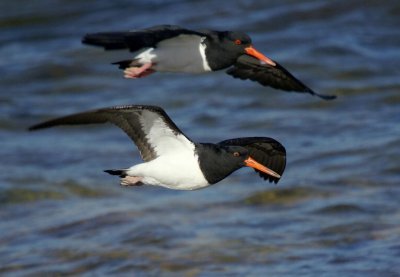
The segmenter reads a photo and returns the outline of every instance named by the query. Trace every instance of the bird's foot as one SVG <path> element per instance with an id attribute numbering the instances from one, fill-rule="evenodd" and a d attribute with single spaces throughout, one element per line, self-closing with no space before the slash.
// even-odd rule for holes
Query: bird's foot
<path id="1" fill-rule="evenodd" d="M 146 63 L 139 67 L 129 67 L 124 70 L 124 77 L 127 78 L 132 78 L 134 79 L 144 77 L 149 75 L 155 72 L 156 71 L 150 68 L 154 65 L 151 63 Z"/>
<path id="2" fill-rule="evenodd" d="M 144 184 L 141 182 L 143 178 L 144 177 L 132 176 L 128 176 L 121 178 L 120 181 L 121 186 L 140 186 Z"/>

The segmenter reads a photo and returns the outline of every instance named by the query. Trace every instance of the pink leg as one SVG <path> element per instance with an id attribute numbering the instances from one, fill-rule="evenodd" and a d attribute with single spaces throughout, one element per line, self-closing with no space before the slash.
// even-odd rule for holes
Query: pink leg
<path id="1" fill-rule="evenodd" d="M 121 183 L 119 183 L 123 186 L 140 186 L 144 184 L 140 183 L 142 181 L 143 177 L 131 176 L 127 176 L 120 179 Z"/>
<path id="2" fill-rule="evenodd" d="M 146 63 L 139 67 L 129 67 L 124 70 L 124 77 L 127 78 L 132 78 L 134 79 L 144 77 L 151 74 L 151 73 L 156 72 L 152 69 L 150 68 L 154 65 L 151 63 Z"/>

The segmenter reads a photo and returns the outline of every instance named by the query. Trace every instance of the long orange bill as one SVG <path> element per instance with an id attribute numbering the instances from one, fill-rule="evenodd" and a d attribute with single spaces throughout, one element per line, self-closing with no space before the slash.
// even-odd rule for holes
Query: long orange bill
<path id="1" fill-rule="evenodd" d="M 265 56 L 261 53 L 256 50 L 256 49 L 251 46 L 250 46 L 246 48 L 245 49 L 245 50 L 247 54 L 256 58 L 272 66 L 276 66 L 276 63 L 272 61 L 272 60 Z"/>
<path id="2" fill-rule="evenodd" d="M 251 167 L 267 174 L 277 178 L 281 178 L 281 175 L 280 175 L 274 171 L 268 168 L 254 160 L 253 158 L 249 157 L 244 161 L 246 166 Z"/>

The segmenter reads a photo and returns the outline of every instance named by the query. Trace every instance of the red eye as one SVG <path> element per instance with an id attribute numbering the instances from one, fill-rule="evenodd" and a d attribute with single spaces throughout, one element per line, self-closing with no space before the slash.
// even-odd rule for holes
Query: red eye
<path id="1" fill-rule="evenodd" d="M 241 43 L 243 42 L 239 39 L 237 39 L 233 42 L 237 45 L 243 44 Z"/>
<path id="2" fill-rule="evenodd" d="M 233 156 L 238 157 L 240 156 L 240 153 L 239 152 L 235 152 L 234 151 Z"/>

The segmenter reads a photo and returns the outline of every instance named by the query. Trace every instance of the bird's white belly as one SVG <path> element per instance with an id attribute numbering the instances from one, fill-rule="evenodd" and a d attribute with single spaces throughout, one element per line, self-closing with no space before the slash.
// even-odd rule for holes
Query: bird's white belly
<path id="1" fill-rule="evenodd" d="M 157 71 L 173 72 L 202 73 L 212 71 L 208 64 L 205 57 L 205 50 L 206 46 L 202 43 L 202 37 L 191 35 L 180 35 L 180 36 L 160 42 L 156 48 L 147 48 L 136 54 L 135 58 L 141 63 L 152 63 L 155 65 L 151 68 Z"/>
<path id="2" fill-rule="evenodd" d="M 131 176 L 143 176 L 142 182 L 146 184 L 160 186 L 172 189 L 181 190 L 193 190 L 202 188 L 208 186 L 209 184 L 205 178 L 199 167 L 197 160 L 197 156 L 191 155 L 188 153 L 178 155 L 164 155 L 154 160 L 144 163 L 136 165 L 130 168 L 127 173 Z"/>

